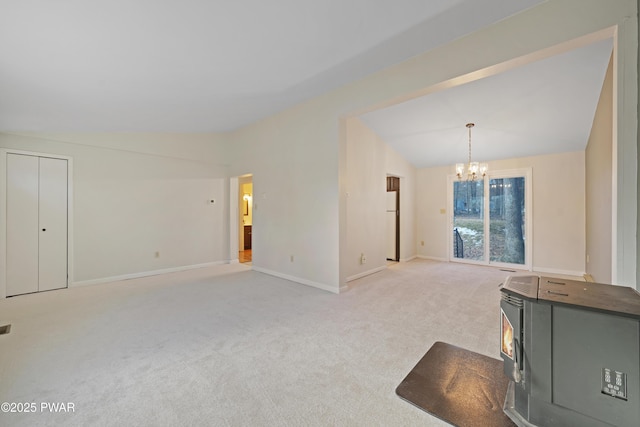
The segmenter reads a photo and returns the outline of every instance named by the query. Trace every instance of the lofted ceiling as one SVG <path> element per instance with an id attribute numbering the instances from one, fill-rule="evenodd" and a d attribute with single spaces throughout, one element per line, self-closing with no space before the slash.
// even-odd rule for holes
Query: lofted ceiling
<path id="1" fill-rule="evenodd" d="M 497 22 L 543 1 L 539 0 L 270 0 L 223 1 L 219 0 L 0 0 L 0 131 L 65 132 L 221 132 L 236 129 L 342 85 Z M 432 133 L 465 125 L 458 120 L 478 120 L 478 130 L 491 126 L 498 132 L 512 132 L 497 122 L 482 122 L 486 117 L 459 111 L 436 127 L 432 120 L 428 129 L 409 124 L 402 131 L 389 123 L 401 126 L 391 110 L 370 115 L 364 119 L 400 148 L 399 135 Z M 431 106 L 443 116 L 448 110 Z M 458 94 L 459 99 L 471 99 L 471 95 Z M 416 111 L 417 117 L 435 116 Z M 374 124 L 376 115 L 382 119 L 379 125 Z M 486 98 L 478 103 L 484 110 Z M 441 134 L 439 140 L 450 141 Z"/>
<path id="2" fill-rule="evenodd" d="M 287 0 L 227 2 L 212 0 L 59 0 L 0 1 L 0 131 L 59 132 L 222 132 L 236 129 L 484 27 L 537 4 L 544 0 Z M 612 40 L 605 40 L 504 72 L 362 115 L 361 119 L 387 143 L 417 167 L 448 165 L 467 160 L 467 121 L 476 123 L 472 131 L 473 160 L 484 161 L 585 149 L 612 49 Z"/>
<path id="3" fill-rule="evenodd" d="M 362 115 L 361 119 L 388 144 L 416 167 L 428 167 L 450 165 L 468 161 L 469 132 L 465 125 L 470 122 L 475 124 L 471 131 L 472 160 L 483 162 L 494 160 L 582 150 L 586 147 L 613 47 L 613 40 L 607 39 L 571 51 L 534 62 L 501 73 Z"/>

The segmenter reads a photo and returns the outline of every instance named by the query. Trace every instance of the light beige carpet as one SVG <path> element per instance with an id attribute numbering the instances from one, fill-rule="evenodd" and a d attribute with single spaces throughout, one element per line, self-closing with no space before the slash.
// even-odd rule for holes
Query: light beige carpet
<path id="1" fill-rule="evenodd" d="M 1 426 L 182 426 L 445 426 L 443 422 L 397 397 L 394 390 L 435 341 L 442 341 L 493 357 L 499 357 L 499 284 L 509 273 L 494 268 L 419 260 L 391 265 L 386 270 L 350 283 L 348 292 L 337 295 L 249 270 L 249 266 L 231 265 L 120 282 L 16 297 L 0 301 L 0 324 L 12 323 L 11 334 L 0 336 L 0 402 L 36 403 L 36 413 L 0 413 Z M 50 413 L 41 403 L 72 403 L 74 412 Z"/>

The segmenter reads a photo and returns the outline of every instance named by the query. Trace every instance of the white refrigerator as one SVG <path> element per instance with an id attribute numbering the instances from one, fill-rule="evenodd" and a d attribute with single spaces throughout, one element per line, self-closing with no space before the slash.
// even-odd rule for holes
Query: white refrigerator
<path id="1" fill-rule="evenodd" d="M 387 194 L 386 204 L 387 240 L 387 247 L 386 256 L 388 260 L 397 260 L 398 258 L 396 243 L 397 225 L 397 218 L 398 214 L 397 205 L 397 191 L 388 191 Z"/>

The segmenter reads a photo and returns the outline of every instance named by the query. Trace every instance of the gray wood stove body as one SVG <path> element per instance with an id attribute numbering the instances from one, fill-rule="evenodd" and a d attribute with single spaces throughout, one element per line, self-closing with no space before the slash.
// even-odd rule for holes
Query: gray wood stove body
<path id="1" fill-rule="evenodd" d="M 603 426 L 640 427 L 640 294 L 632 288 L 534 276 L 510 276 L 502 286 L 501 315 L 502 336 L 501 355 L 504 361 L 504 372 L 511 381 L 506 395 L 504 411 L 519 426 L 553 427 L 558 426 Z"/>

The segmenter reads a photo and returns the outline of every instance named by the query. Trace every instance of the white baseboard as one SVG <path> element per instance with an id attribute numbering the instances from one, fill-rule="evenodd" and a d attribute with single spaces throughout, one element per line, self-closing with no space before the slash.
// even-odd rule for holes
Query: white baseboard
<path id="1" fill-rule="evenodd" d="M 358 274 L 347 277 L 346 281 L 348 282 L 364 277 L 371 275 L 384 270 L 387 268 L 386 265 L 384 266 L 378 267 Z"/>
<path id="2" fill-rule="evenodd" d="M 194 265 L 175 267 L 164 269 L 142 272 L 116 276 L 112 276 L 103 278 L 80 281 L 77 281 L 69 283 L 69 287 L 75 287 L 93 285 L 126 280 L 177 272 L 226 264 L 230 262 L 223 261 L 213 262 Z"/>
<path id="3" fill-rule="evenodd" d="M 542 273 L 559 275 L 564 276 L 571 276 L 583 279 L 585 272 L 557 269 L 547 268 L 533 267 L 531 271 L 534 273 Z M 442 262 L 450 262 L 448 259 L 444 258 L 435 257 L 418 255 L 417 258 Z M 512 268 L 519 272 L 527 272 L 530 270 L 521 270 L 516 268 Z M 487 266 L 498 268 L 505 268 L 507 267 L 492 265 Z M 479 265 L 486 265 L 484 264 L 476 264 Z"/>
<path id="4" fill-rule="evenodd" d="M 534 267 L 532 269 L 534 273 L 542 273 L 559 275 L 566 276 L 571 276 L 580 278 L 584 278 L 585 272 L 566 270 L 546 268 Z"/>
<path id="5" fill-rule="evenodd" d="M 417 255 L 417 258 L 422 259 L 437 261 L 443 262 L 447 262 L 450 261 L 446 258 L 434 257 L 431 256 Z"/>
<path id="6" fill-rule="evenodd" d="M 411 256 L 407 258 L 400 258 L 399 262 L 408 262 L 412 260 L 417 258 L 417 255 L 412 255 L 414 256 Z"/>
<path id="7" fill-rule="evenodd" d="M 252 266 L 252 270 L 259 272 L 284 279 L 294 282 L 313 287 L 318 288 L 330 292 L 338 294 L 340 290 L 328 285 L 297 277 L 262 268 L 260 267 Z"/>

